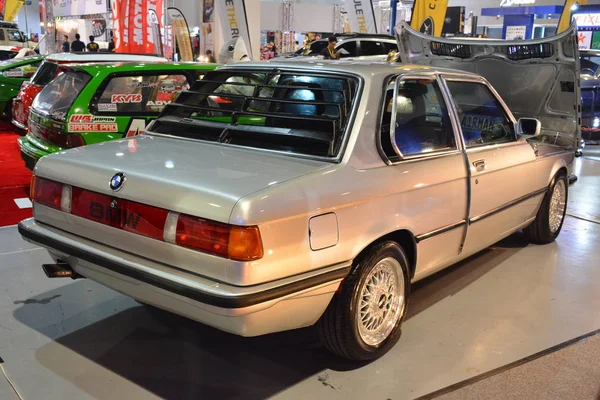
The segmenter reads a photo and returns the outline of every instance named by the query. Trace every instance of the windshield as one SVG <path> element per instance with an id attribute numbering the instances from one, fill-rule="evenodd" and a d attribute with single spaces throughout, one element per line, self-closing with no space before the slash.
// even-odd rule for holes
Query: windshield
<path id="1" fill-rule="evenodd" d="M 44 88 L 34 100 L 32 107 L 38 111 L 47 114 L 56 119 L 64 120 L 71 106 L 79 94 L 91 78 L 91 75 L 81 71 L 68 71 L 61 74 L 49 84 L 44 87 Z"/>
<path id="2" fill-rule="evenodd" d="M 15 29 L 8 29 L 7 32 L 9 41 L 24 42 L 26 42 L 25 41 L 20 31 Z"/>
<path id="3" fill-rule="evenodd" d="M 581 69 L 581 75 L 590 75 L 595 76 L 599 72 L 600 66 L 600 55 L 587 54 L 581 53 L 580 57 Z"/>
<path id="4" fill-rule="evenodd" d="M 258 148 L 325 157 L 334 157 L 339 154 L 358 86 L 357 79 L 349 76 L 327 75 L 276 71 L 271 73 L 242 71 L 218 71 L 206 75 L 204 79 L 197 81 L 190 91 L 182 93 L 176 103 L 168 105 L 152 128 L 152 132 Z"/>

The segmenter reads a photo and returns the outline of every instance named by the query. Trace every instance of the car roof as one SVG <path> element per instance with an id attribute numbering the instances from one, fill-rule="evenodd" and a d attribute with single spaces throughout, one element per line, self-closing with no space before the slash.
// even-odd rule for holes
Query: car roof
<path id="1" fill-rule="evenodd" d="M 47 61 L 68 62 L 95 62 L 93 61 L 102 62 L 146 62 L 169 61 L 165 58 L 151 55 L 129 54 L 121 53 L 99 52 L 97 53 L 60 53 L 49 55 L 46 59 Z"/>
<path id="2" fill-rule="evenodd" d="M 410 74 L 419 74 L 435 72 L 450 73 L 456 73 L 476 77 L 480 77 L 479 75 L 463 71 L 437 67 L 396 63 L 341 60 L 318 60 L 308 59 L 285 61 L 274 59 L 264 62 L 251 62 L 232 64 L 220 67 L 219 69 L 266 69 L 271 70 L 280 68 L 283 69 L 300 69 L 309 71 L 314 73 L 323 72 L 331 72 L 345 74 L 356 74 L 366 79 L 372 79 L 372 77 L 377 75 L 384 76 L 401 73 Z"/>
<path id="3" fill-rule="evenodd" d="M 101 72 L 111 73 L 120 72 L 129 72 L 133 70 L 149 71 L 194 70 L 213 70 L 218 66 L 214 64 L 191 62 L 179 62 L 175 63 L 171 62 L 159 62 L 154 61 L 149 63 L 141 63 L 137 62 L 109 64 L 103 63 L 90 63 L 70 65 L 68 68 L 86 71 L 91 74 L 95 74 Z"/>

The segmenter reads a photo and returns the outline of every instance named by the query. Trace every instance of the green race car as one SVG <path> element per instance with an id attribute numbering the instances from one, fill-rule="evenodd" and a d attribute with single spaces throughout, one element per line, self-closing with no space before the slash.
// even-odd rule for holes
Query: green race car
<path id="1" fill-rule="evenodd" d="M 0 62 L 0 116 L 4 119 L 10 121 L 12 114 L 12 101 L 17 95 L 23 82 L 31 78 L 43 60 L 44 56 L 37 55 L 27 57 L 10 59 Z"/>
<path id="2" fill-rule="evenodd" d="M 66 149 L 137 135 L 143 133 L 148 123 L 156 118 L 167 104 L 172 103 L 180 93 L 188 88 L 207 71 L 214 70 L 217 65 L 193 63 L 124 63 L 115 65 L 91 64 L 72 66 L 67 69 L 46 86 L 34 100 L 29 117 L 27 135 L 19 139 L 21 155 L 27 167 L 33 170 L 38 159 L 46 155 Z"/>

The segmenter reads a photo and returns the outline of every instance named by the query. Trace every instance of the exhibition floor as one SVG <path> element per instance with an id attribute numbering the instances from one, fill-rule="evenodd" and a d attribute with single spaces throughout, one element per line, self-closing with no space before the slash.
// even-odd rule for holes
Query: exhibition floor
<path id="1" fill-rule="evenodd" d="M 281 399 L 413 399 L 421 396 L 454 399 L 509 398 L 551 399 L 596 399 L 600 390 L 600 203 L 600 147 L 589 147 L 576 163 L 577 184 L 570 191 L 568 218 L 557 242 L 547 246 L 528 245 L 518 233 L 466 261 L 415 285 L 401 340 L 388 354 L 371 364 L 359 365 L 339 360 L 319 347 L 312 328 L 249 339 L 233 336 L 174 316 L 159 324 L 148 311 L 133 300 L 89 280 L 47 279 L 39 266 L 51 260 L 45 251 L 22 241 L 14 225 L 0 229 L 0 353 L 5 371 L 24 399 L 201 399 L 260 399 L 272 396 Z M 0 399 L 18 399 L 6 380 L 0 374 Z"/>

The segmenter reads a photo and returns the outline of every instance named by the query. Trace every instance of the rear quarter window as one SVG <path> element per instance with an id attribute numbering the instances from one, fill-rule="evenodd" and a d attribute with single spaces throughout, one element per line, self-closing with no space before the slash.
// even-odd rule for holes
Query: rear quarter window
<path id="1" fill-rule="evenodd" d="M 90 80 L 91 76 L 85 72 L 79 71 L 68 71 L 61 74 L 49 84 L 44 87 L 44 88 L 34 100 L 32 107 L 38 111 L 51 115 L 54 119 L 64 120 L 68 112 L 75 100 Z"/>
<path id="2" fill-rule="evenodd" d="M 111 78 L 101 91 L 101 93 L 95 106 L 97 113 L 120 114 L 134 115 L 139 114 L 156 114 L 161 112 L 167 104 L 173 103 L 182 91 L 189 89 L 189 85 L 187 77 L 181 74 L 121 76 Z"/>
<path id="3" fill-rule="evenodd" d="M 44 86 L 54 79 L 59 71 L 58 65 L 54 63 L 46 61 L 42 63 L 32 78 L 31 83 L 40 86 Z"/>

